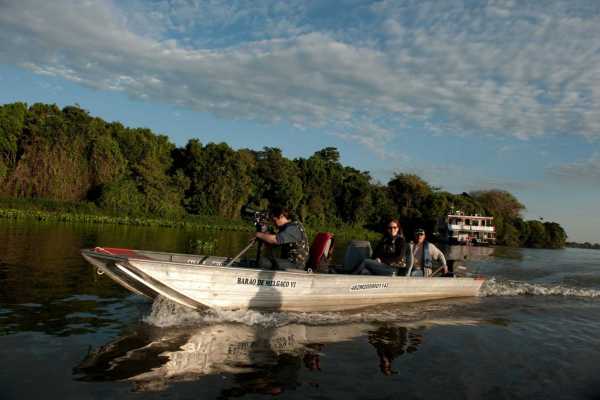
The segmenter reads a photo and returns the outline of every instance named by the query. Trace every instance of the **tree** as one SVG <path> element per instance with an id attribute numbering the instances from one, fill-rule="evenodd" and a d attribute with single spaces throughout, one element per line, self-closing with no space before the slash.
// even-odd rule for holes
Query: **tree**
<path id="1" fill-rule="evenodd" d="M 494 215 L 502 215 L 509 219 L 513 219 L 519 217 L 521 212 L 525 209 L 525 206 L 518 201 L 513 195 L 506 191 L 500 190 L 490 190 L 486 191 L 475 191 L 470 193 L 471 196 L 482 205 L 489 214 Z"/>
<path id="2" fill-rule="evenodd" d="M 552 222 L 545 222 L 544 225 L 547 240 L 544 247 L 551 248 L 563 248 L 565 245 L 567 237 L 566 233 L 562 227 L 558 223 Z"/>
<path id="3" fill-rule="evenodd" d="M 250 175 L 251 165 L 235 151 L 224 143 L 216 144 L 210 143 L 203 148 L 199 141 L 191 140 L 187 145 L 185 150 L 180 155 L 185 162 L 180 164 L 182 172 L 189 178 L 190 183 L 189 188 L 186 192 L 186 208 L 193 213 L 207 215 L 216 215 L 231 218 L 239 217 L 242 206 L 247 203 L 249 196 L 254 191 Z"/>
<path id="4" fill-rule="evenodd" d="M 257 152 L 257 167 L 256 171 L 257 183 L 257 199 L 259 203 L 262 198 L 267 200 L 268 204 L 277 204 L 297 212 L 303 196 L 302 191 L 302 182 L 299 177 L 299 172 L 294 162 L 283 157 L 280 149 L 276 148 L 265 147 L 262 151 Z"/>
<path id="5" fill-rule="evenodd" d="M 0 182 L 15 168 L 19 153 L 19 141 L 23 131 L 25 119 L 27 111 L 27 105 L 24 103 L 13 103 L 4 105 L 0 107 Z"/>
<path id="6" fill-rule="evenodd" d="M 344 222 L 354 224 L 361 225 L 367 222 L 367 218 L 371 210 L 370 194 L 371 190 L 370 177 L 367 172 L 361 172 L 351 168 L 347 167 L 344 172 L 344 177 L 339 187 L 338 194 L 336 201 L 339 216 Z"/>
<path id="7" fill-rule="evenodd" d="M 36 103 L 29 107 L 22 102 L 0 106 L 0 195 L 74 201 L 93 201 L 103 209 L 128 215 L 174 217 L 187 213 L 237 218 L 242 205 L 250 203 L 262 209 L 276 203 L 298 212 L 302 220 L 314 225 L 333 226 L 347 224 L 366 226 L 375 229 L 390 217 L 400 218 L 405 230 L 409 231 L 418 225 L 429 229 L 452 208 L 471 213 L 493 215 L 499 244 L 562 247 L 567 239 L 564 230 L 556 223 L 533 221 L 524 222 L 519 215 L 525 207 L 509 192 L 494 190 L 457 194 L 439 191 L 414 174 L 396 174 L 385 186 L 372 181 L 369 173 L 341 165 L 338 148 L 325 147 L 308 158 L 286 159 L 280 149 L 267 147 L 259 151 L 244 149 L 236 151 L 224 143 L 202 145 L 198 139 L 192 139 L 182 148 L 177 148 L 167 137 L 143 128 L 128 128 L 117 122 L 109 123 L 91 116 L 78 106 L 67 106 L 61 110 L 56 105 Z"/>
<path id="8" fill-rule="evenodd" d="M 539 221 L 533 220 L 527 221 L 529 228 L 529 233 L 530 231 L 529 237 L 526 243 L 527 247 L 539 248 L 543 248 L 547 242 L 547 237 L 546 230 L 544 224 Z"/>
<path id="9" fill-rule="evenodd" d="M 425 208 L 426 202 L 432 194 L 432 190 L 431 186 L 418 176 L 413 174 L 407 174 L 397 173 L 388 183 L 390 194 L 397 206 L 398 214 L 402 220 L 414 221 L 416 223 L 422 223 L 424 216 L 423 212 Z"/>

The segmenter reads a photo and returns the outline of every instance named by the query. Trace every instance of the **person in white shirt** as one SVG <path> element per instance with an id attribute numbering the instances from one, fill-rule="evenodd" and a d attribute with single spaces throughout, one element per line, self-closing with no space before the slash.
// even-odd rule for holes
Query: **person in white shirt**
<path id="1" fill-rule="evenodd" d="M 433 261 L 437 262 L 441 265 L 444 274 L 447 274 L 448 269 L 444 255 L 435 245 L 426 241 L 426 237 L 424 229 L 420 228 L 415 231 L 415 239 L 416 243 L 412 243 L 413 267 L 409 274 L 412 276 L 423 276 L 428 277 L 432 275 Z"/>

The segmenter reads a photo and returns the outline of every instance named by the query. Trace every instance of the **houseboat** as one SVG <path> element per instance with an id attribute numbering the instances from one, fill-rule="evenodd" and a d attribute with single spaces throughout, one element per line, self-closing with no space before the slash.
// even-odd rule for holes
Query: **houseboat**
<path id="1" fill-rule="evenodd" d="M 440 239 L 450 245 L 479 245 L 481 246 L 494 245 L 496 240 L 495 226 L 493 224 L 493 217 L 478 215 L 480 214 L 467 215 L 463 212 L 458 210 L 451 210 L 438 224 L 438 231 L 440 235 Z"/>

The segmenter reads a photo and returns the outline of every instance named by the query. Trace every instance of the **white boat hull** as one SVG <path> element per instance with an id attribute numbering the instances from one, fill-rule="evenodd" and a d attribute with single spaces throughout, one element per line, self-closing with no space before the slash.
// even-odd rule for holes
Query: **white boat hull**
<path id="1" fill-rule="evenodd" d="M 459 297 L 470 297 L 478 295 L 483 279 L 475 278 L 436 278 L 332 274 L 317 274 L 300 271 L 274 271 L 225 266 L 227 258 L 200 256 L 130 251 L 126 254 L 107 254 L 95 249 L 81 251 L 85 258 L 120 284 L 135 293 L 151 297 L 160 295 L 185 306 L 198 309 L 204 308 L 277 310 L 294 311 L 337 311 L 361 308 L 380 304 L 410 302 Z"/>

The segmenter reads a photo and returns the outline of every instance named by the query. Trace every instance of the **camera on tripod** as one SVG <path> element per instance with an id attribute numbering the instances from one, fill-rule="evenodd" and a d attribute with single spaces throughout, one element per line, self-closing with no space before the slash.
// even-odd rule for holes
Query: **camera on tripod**
<path id="1" fill-rule="evenodd" d="M 242 217 L 253 222 L 255 226 L 257 232 L 267 232 L 271 220 L 269 212 L 267 211 L 256 210 L 249 207 L 245 207 L 242 211 Z"/>

